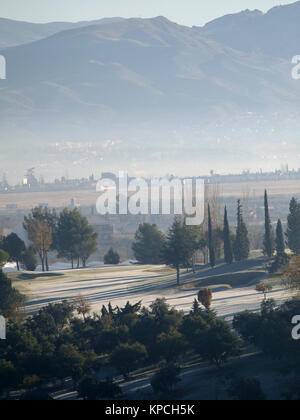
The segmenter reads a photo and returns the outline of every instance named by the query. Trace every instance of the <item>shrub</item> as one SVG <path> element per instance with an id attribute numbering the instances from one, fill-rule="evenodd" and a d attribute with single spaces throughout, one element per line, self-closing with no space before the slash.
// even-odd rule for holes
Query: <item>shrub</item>
<path id="1" fill-rule="evenodd" d="M 118 253 L 111 248 L 110 249 L 106 254 L 104 258 L 104 263 L 107 265 L 118 265 L 120 262 L 120 257 Z"/>

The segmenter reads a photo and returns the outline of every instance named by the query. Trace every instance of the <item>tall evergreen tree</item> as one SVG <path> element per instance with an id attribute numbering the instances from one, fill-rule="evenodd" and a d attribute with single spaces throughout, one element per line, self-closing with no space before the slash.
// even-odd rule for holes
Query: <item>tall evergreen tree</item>
<path id="1" fill-rule="evenodd" d="M 22 254 L 25 250 L 26 249 L 25 244 L 15 233 L 12 233 L 3 239 L 3 247 L 4 251 L 8 253 L 10 257 L 10 260 L 16 263 L 18 272 L 20 268 L 19 264 L 22 258 Z"/>
<path id="2" fill-rule="evenodd" d="M 224 219 L 224 227 L 223 231 L 224 247 L 224 258 L 226 263 L 228 264 L 232 264 L 233 262 L 233 254 L 232 243 L 228 218 L 227 208 L 225 206 Z"/>
<path id="3" fill-rule="evenodd" d="M 98 235 L 94 230 L 94 229 L 88 222 L 87 218 L 81 214 L 77 208 L 71 211 L 64 209 L 61 213 L 58 222 L 56 234 L 56 245 L 58 252 L 58 256 L 70 260 L 72 264 L 72 268 L 74 268 L 74 261 L 77 261 L 77 268 L 79 268 L 81 259 L 83 267 L 85 267 L 88 259 L 91 255 L 97 251 L 97 239 Z"/>
<path id="4" fill-rule="evenodd" d="M 264 201 L 265 215 L 265 225 L 264 246 L 264 254 L 270 258 L 273 256 L 274 252 L 274 235 L 270 216 L 268 200 L 268 195 L 266 189 L 265 191 Z"/>
<path id="5" fill-rule="evenodd" d="M 209 254 L 210 264 L 212 268 L 215 267 L 216 261 L 214 245 L 213 238 L 213 231 L 211 214 L 210 205 L 208 205 L 208 234 L 209 250 Z"/>
<path id="6" fill-rule="evenodd" d="M 163 259 L 166 264 L 175 267 L 177 274 L 177 284 L 180 285 L 180 266 L 186 264 L 192 257 L 195 251 L 195 245 L 194 241 L 191 241 L 191 237 L 190 232 L 180 218 L 176 217 L 172 225 L 169 230 L 164 246 L 163 253 Z"/>
<path id="7" fill-rule="evenodd" d="M 277 224 L 276 233 L 276 247 L 277 255 L 280 256 L 284 255 L 285 253 L 285 241 L 282 224 L 281 220 L 279 219 Z"/>
<path id="8" fill-rule="evenodd" d="M 288 218 L 288 226 L 287 231 L 288 245 L 291 250 L 297 255 L 299 255 L 300 253 L 300 205 L 296 199 L 294 198 L 293 197 L 290 203 L 290 212 Z"/>
<path id="9" fill-rule="evenodd" d="M 162 232 L 158 229 L 156 225 L 152 225 L 148 223 L 140 224 L 135 236 L 135 240 L 132 246 L 136 260 L 142 264 L 162 264 L 162 252 L 164 244 L 165 238 Z"/>
<path id="10" fill-rule="evenodd" d="M 234 254 L 236 261 L 243 261 L 248 259 L 249 258 L 250 250 L 250 244 L 248 236 L 248 231 L 245 223 L 243 219 L 243 214 L 241 202 L 242 201 L 238 200 L 237 223 L 236 237 L 234 245 Z"/>

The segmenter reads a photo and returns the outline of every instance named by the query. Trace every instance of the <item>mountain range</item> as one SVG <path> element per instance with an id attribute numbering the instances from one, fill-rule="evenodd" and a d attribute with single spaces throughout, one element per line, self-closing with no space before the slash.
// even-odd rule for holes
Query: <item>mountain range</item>
<path id="1" fill-rule="evenodd" d="M 0 41 L 0 49 L 1 49 L 24 44 L 36 41 L 47 37 L 61 31 L 78 28 L 86 26 L 93 25 L 116 22 L 122 21 L 122 18 L 107 18 L 91 21 L 83 21 L 74 23 L 70 22 L 55 22 L 43 24 L 32 23 L 1 18 L 0 19 L 0 32 L 1 36 Z"/>
<path id="2" fill-rule="evenodd" d="M 245 11 L 238 14 L 225 16 L 202 27 L 185 27 L 162 17 L 150 19 L 104 19 L 92 22 L 33 24 L 0 19 L 0 54 L 5 56 L 7 64 L 7 80 L 0 81 L 0 104 L 1 142 L 8 144 L 7 150 L 0 157 L 0 162 L 5 168 L 15 155 L 16 146 L 21 151 L 24 167 L 33 159 L 47 172 L 59 170 L 70 164 L 82 170 L 100 162 L 106 168 L 121 167 L 123 159 L 133 168 L 159 171 L 162 166 L 172 168 L 172 161 L 195 159 L 195 151 L 204 156 L 205 163 L 211 165 L 213 160 L 222 162 L 230 167 L 230 154 L 235 150 L 242 164 L 288 158 L 288 152 L 295 158 L 300 105 L 300 82 L 291 78 L 291 57 L 300 53 L 297 43 L 300 38 L 300 1 L 291 5 L 276 7 L 265 14 L 259 11 Z M 187 163 L 186 168 L 196 167 L 196 160 L 193 165 Z M 274 144 L 270 153 L 270 140 Z M 171 166 L 165 164 L 168 157 Z M 45 162 L 45 150 L 48 157 Z"/>

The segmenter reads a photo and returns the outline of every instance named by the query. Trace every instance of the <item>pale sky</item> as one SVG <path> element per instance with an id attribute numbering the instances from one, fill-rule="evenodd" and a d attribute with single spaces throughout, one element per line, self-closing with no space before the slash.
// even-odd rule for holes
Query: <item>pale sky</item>
<path id="1" fill-rule="evenodd" d="M 258 0 L 144 0 L 0 0 L 0 17 L 33 22 L 69 21 L 92 20 L 107 17 L 141 17 L 145 18 L 158 16 L 162 15 L 175 22 L 189 26 L 196 25 L 202 25 L 211 20 L 229 13 L 233 13 L 248 9 L 258 9 L 264 11 L 281 4 L 290 4 L 294 1 Z"/>

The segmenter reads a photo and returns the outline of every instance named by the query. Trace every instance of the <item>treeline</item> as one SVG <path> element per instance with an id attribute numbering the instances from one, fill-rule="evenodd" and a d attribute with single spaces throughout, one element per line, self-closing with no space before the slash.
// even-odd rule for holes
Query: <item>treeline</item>
<path id="1" fill-rule="evenodd" d="M 237 221 L 235 231 L 230 228 L 227 208 L 225 207 L 224 212 L 223 227 L 219 226 L 212 211 L 211 204 L 207 205 L 205 222 L 200 226 L 186 226 L 184 218 L 176 217 L 166 235 L 158 229 L 156 225 L 145 223 L 140 225 L 136 233 L 133 248 L 136 259 L 142 264 L 166 264 L 175 268 L 177 272 L 177 281 L 180 282 L 180 267 L 194 267 L 196 253 L 201 252 L 204 258 L 204 262 L 208 261 L 213 269 L 216 265 L 217 260 L 223 257 L 226 264 L 248 260 L 250 253 L 250 244 L 248 228 L 244 218 L 243 207 L 239 199 L 237 205 Z M 296 256 L 300 254 L 300 205 L 295 198 L 291 199 L 287 231 L 284 232 L 281 220 L 277 221 L 276 231 L 271 220 L 267 191 L 265 191 L 264 203 L 265 213 L 265 221 L 263 247 L 262 251 L 270 260 L 270 271 L 275 272 L 282 266 L 288 264 L 289 258 L 286 250 L 287 246 Z"/>
<path id="2" fill-rule="evenodd" d="M 217 257 L 221 257 L 221 247 L 227 264 L 232 264 L 234 259 L 241 261 L 248 259 L 250 251 L 250 245 L 247 228 L 243 218 L 242 204 L 238 200 L 237 221 L 236 235 L 230 229 L 228 221 L 227 209 L 225 207 L 224 222 L 224 229 L 216 228 L 213 223 L 210 205 L 208 205 L 207 212 L 207 230 L 205 224 L 198 226 L 188 226 L 185 222 L 185 218 L 176 216 L 173 223 L 165 236 L 155 225 L 151 225 L 147 223 L 140 225 L 135 235 L 135 240 L 133 246 L 135 257 L 141 264 L 166 264 L 175 268 L 177 273 L 177 283 L 180 284 L 180 267 L 191 267 L 194 269 L 195 263 L 195 254 L 199 251 L 206 255 L 208 252 L 210 265 L 215 268 Z"/>
<path id="3" fill-rule="evenodd" d="M 51 210 L 46 207 L 38 207 L 33 209 L 29 215 L 24 217 L 23 227 L 27 233 L 30 245 L 26 250 L 25 244 L 16 234 L 12 233 L 0 241 L 0 249 L 5 252 L 8 260 L 16 263 L 18 271 L 21 264 L 26 270 L 33 271 L 37 268 L 37 256 L 41 262 L 42 271 L 49 271 L 49 263 L 48 258 L 51 251 L 57 252 L 58 258 L 63 258 L 71 262 L 71 266 L 79 268 L 81 263 L 84 268 L 90 256 L 97 251 L 97 239 L 98 235 L 93 228 L 88 222 L 87 218 L 81 214 L 77 208 L 71 211 L 64 209 L 59 215 L 55 210 Z"/>
<path id="4" fill-rule="evenodd" d="M 282 374 L 283 380 L 286 378 L 286 382 L 280 390 L 281 394 L 280 398 L 290 400 L 300 400 L 300 368 L 299 364 L 300 348 L 300 342 L 292 337 L 292 321 L 296 314 L 300 314 L 300 298 L 288 301 L 281 306 L 277 307 L 274 300 L 265 300 L 262 304 L 262 308 L 260 313 L 254 313 L 246 311 L 234 317 L 233 326 L 247 344 L 253 345 L 261 351 L 264 356 L 272 362 L 272 368 L 274 372 Z M 298 273 L 298 289 L 300 284 L 299 271 Z"/>
<path id="5" fill-rule="evenodd" d="M 199 298 L 208 304 L 208 309 L 201 308 L 199 302 L 195 301 L 191 311 L 188 315 L 169 307 L 164 299 L 159 299 L 152 303 L 149 309 L 141 307 L 141 302 L 134 304 L 127 303 L 123 308 L 108 306 L 103 306 L 100 315 L 89 315 L 90 307 L 89 302 L 82 298 L 72 302 L 64 302 L 60 304 L 51 304 L 21 324 L 9 322 L 7 330 L 7 340 L 0 343 L 0 395 L 6 395 L 11 390 L 26 390 L 30 392 L 43 388 L 58 381 L 62 384 L 67 378 L 72 378 L 73 388 L 79 391 L 79 396 L 85 399 L 110 398 L 120 397 L 122 391 L 114 381 L 120 374 L 128 381 L 132 372 L 140 368 L 160 368 L 151 381 L 154 392 L 159 396 L 167 396 L 179 380 L 179 364 L 188 356 L 194 355 L 219 367 L 230 358 L 241 354 L 242 342 L 232 331 L 230 325 L 220 319 L 209 308 L 209 299 L 200 294 Z M 113 369 L 114 373 L 110 379 L 99 382 L 96 378 L 101 369 Z"/>
<path id="6" fill-rule="evenodd" d="M 190 267 L 195 268 L 195 254 L 200 251 L 205 257 L 208 253 L 210 265 L 215 268 L 217 259 L 224 255 L 225 263 L 232 264 L 234 260 L 241 261 L 248 259 L 250 251 L 250 245 L 247 228 L 243 218 L 242 202 L 238 201 L 236 235 L 230 229 L 228 219 L 227 209 L 224 210 L 224 225 L 222 230 L 214 225 L 210 205 L 207 208 L 207 222 L 200 226 L 188 226 L 185 222 L 185 218 L 175 217 L 173 224 L 169 229 L 166 235 L 158 229 L 156 225 L 151 225 L 147 223 L 140 225 L 135 235 L 135 240 L 133 245 L 133 249 L 136 259 L 142 264 L 166 264 L 175 268 L 177 273 L 177 283 L 180 284 L 180 267 Z"/>

